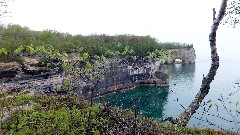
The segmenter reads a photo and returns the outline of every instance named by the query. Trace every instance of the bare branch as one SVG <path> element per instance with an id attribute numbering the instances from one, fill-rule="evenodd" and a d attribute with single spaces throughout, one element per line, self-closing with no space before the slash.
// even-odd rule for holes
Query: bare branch
<path id="1" fill-rule="evenodd" d="M 200 106 L 200 104 L 208 93 L 210 88 L 210 83 L 213 81 L 216 74 L 216 72 L 219 66 L 219 57 L 217 53 L 216 42 L 216 33 L 219 25 L 225 14 L 227 5 L 227 0 L 222 0 L 221 7 L 219 11 L 218 15 L 215 20 L 215 15 L 214 11 L 216 10 L 213 10 L 213 16 L 214 20 L 213 24 L 211 28 L 211 32 L 209 36 L 210 45 L 211 51 L 211 61 L 212 59 L 211 67 L 207 76 L 203 78 L 202 83 L 200 90 L 193 101 L 190 105 L 179 117 L 177 121 L 179 126 L 186 126 L 191 117 L 196 111 Z"/>
<path id="2" fill-rule="evenodd" d="M 224 20 L 223 18 L 222 24 L 231 26 L 232 27 L 233 25 L 234 29 L 237 25 L 240 25 L 240 1 L 238 0 L 231 0 L 228 5 L 226 10 Z"/>

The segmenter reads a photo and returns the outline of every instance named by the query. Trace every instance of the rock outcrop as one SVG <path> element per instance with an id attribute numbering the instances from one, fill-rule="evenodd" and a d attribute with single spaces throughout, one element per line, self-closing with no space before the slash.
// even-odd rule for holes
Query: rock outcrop
<path id="1" fill-rule="evenodd" d="M 104 79 L 94 83 L 94 87 L 88 86 L 81 88 L 78 92 L 86 96 L 87 97 L 96 96 L 112 92 L 114 92 L 125 89 L 129 89 L 140 85 L 146 85 L 162 86 L 167 85 L 169 84 L 168 79 L 168 77 L 166 65 L 164 65 L 161 61 L 157 61 L 145 62 L 141 61 L 143 62 L 121 62 L 108 70 L 104 76 Z M 92 91 L 91 92 L 91 88 L 94 90 Z"/>
<path id="2" fill-rule="evenodd" d="M 104 75 L 103 79 L 96 81 L 91 81 L 87 82 L 81 78 L 74 80 L 82 83 L 75 88 L 79 94 L 83 94 L 87 97 L 100 95 L 125 89 L 129 89 L 141 85 L 146 85 L 144 84 L 159 86 L 168 85 L 168 76 L 166 66 L 163 61 L 151 60 L 147 60 L 143 58 L 134 62 L 132 61 L 121 60 L 113 65 L 109 65 L 109 63 L 104 64 L 101 66 L 107 66 L 111 67 Z M 43 92 L 51 92 L 55 90 L 57 86 L 61 86 L 63 79 L 64 69 L 54 68 L 47 68 L 41 65 L 41 60 L 37 57 L 33 57 L 25 56 L 22 64 L 16 62 L 0 63 L 0 92 L 3 91 L 17 92 L 25 90 L 33 90 Z M 183 63 L 195 63 L 195 57 L 196 59 L 195 50 L 192 48 L 189 49 L 175 49 L 169 50 L 170 52 L 177 51 L 179 55 L 173 58 L 168 57 L 170 58 L 164 62 L 169 64 L 174 63 L 174 59 L 181 59 Z M 69 61 L 71 62 L 75 61 L 75 57 L 79 57 L 79 54 L 73 53 L 69 54 Z M 93 90 L 93 94 L 91 93 Z"/>
<path id="3" fill-rule="evenodd" d="M 40 64 L 39 58 L 27 56 L 23 56 L 25 57 L 22 57 L 23 61 L 21 64 L 14 61 L 5 63 L 6 62 L 0 62 L 0 92 L 5 91 L 11 92 L 30 91 L 39 91 L 44 92 L 49 90 L 49 89 L 57 84 L 60 84 L 62 80 L 60 76 L 60 72 L 62 72 L 58 69 L 50 68 L 45 67 Z"/>
<path id="4" fill-rule="evenodd" d="M 168 51 L 170 52 L 174 52 L 174 51 L 178 53 L 180 55 L 175 57 L 170 57 L 170 55 L 167 61 L 164 63 L 170 64 L 174 63 L 175 60 L 178 59 L 182 60 L 182 64 L 190 64 L 195 63 L 196 57 L 195 51 L 194 48 L 185 48 L 181 49 L 172 49 Z"/>
<path id="5" fill-rule="evenodd" d="M 114 65 L 104 74 L 104 78 L 98 81 L 99 82 L 90 81 L 86 83 L 83 79 L 77 79 L 75 80 L 81 83 L 85 83 L 86 84 L 79 87 L 76 87 L 77 91 L 89 98 L 90 89 L 93 88 L 95 89 L 94 96 L 103 94 L 124 89 L 129 89 L 134 87 L 140 85 L 146 84 L 159 86 L 162 85 L 168 85 L 168 78 L 166 66 L 162 62 L 158 61 L 143 61 L 133 62 L 121 61 Z M 39 59 L 31 57 L 24 57 L 24 63 L 20 64 L 15 62 L 5 63 L 0 63 L 0 69 L 1 67 L 0 76 L 0 91 L 6 90 L 10 92 L 28 91 L 51 92 L 55 90 L 57 86 L 60 86 L 64 79 L 61 73 L 56 69 L 46 68 L 39 66 Z M 110 66 L 108 62 L 103 66 Z"/>

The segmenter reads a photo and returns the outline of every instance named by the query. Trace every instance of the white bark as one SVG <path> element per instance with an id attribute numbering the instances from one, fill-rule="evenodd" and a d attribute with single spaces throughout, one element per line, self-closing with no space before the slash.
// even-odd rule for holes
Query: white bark
<path id="1" fill-rule="evenodd" d="M 213 23 L 209 37 L 211 52 L 211 61 L 212 59 L 211 67 L 207 76 L 203 78 L 202 83 L 200 90 L 193 101 L 189 106 L 179 117 L 176 122 L 179 126 L 186 126 L 191 117 L 196 111 L 199 108 L 200 104 L 208 93 L 209 91 L 211 82 L 213 81 L 216 74 L 216 72 L 219 66 L 219 57 L 217 53 L 216 40 L 216 33 L 220 23 L 224 16 L 226 11 L 227 3 L 228 0 L 222 0 L 221 7 L 217 16 L 215 20 L 215 13 L 213 13 L 213 18 L 214 18 Z M 213 12 L 216 10 L 214 8 Z"/>

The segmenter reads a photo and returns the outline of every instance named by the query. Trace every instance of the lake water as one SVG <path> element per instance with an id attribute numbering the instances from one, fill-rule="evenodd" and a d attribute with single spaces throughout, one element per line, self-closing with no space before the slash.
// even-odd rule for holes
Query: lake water
<path id="1" fill-rule="evenodd" d="M 207 74 L 210 67 L 210 62 L 198 62 L 195 64 L 178 64 L 168 65 L 168 70 L 170 77 L 170 87 L 163 87 L 143 86 L 130 90 L 109 94 L 99 99 L 105 101 L 109 101 L 111 105 L 118 106 L 124 108 L 134 108 L 134 104 L 138 114 L 157 119 L 168 117 L 176 117 L 187 108 L 199 90 L 203 76 Z M 205 98 L 200 107 L 190 120 L 188 124 L 189 127 L 210 128 L 221 130 L 228 130 L 238 132 L 240 132 L 240 83 L 240 71 L 239 73 L 240 65 L 234 62 L 228 61 L 220 62 L 220 66 L 217 73 L 215 79 L 211 85 L 211 88 L 209 93 Z"/>

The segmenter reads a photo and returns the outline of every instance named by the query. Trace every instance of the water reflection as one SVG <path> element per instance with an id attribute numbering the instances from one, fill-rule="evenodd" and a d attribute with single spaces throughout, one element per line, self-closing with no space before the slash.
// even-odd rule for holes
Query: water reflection
<path id="1" fill-rule="evenodd" d="M 169 92 L 167 104 L 164 107 L 164 109 L 163 113 L 165 114 L 164 117 L 178 117 L 184 110 L 183 106 L 184 107 L 188 107 L 194 98 L 196 93 L 199 88 L 196 87 L 200 86 L 195 84 L 196 74 L 196 68 L 195 64 L 170 64 L 172 65 L 168 65 L 169 83 L 170 83 L 169 90 L 171 92 Z"/>
<path id="2" fill-rule="evenodd" d="M 172 65 L 168 65 L 168 73 L 170 77 L 169 79 L 170 81 L 170 86 L 178 84 L 181 85 L 189 85 L 193 84 L 195 77 L 195 64 L 170 64 Z M 174 89 L 174 86 L 173 87 Z"/>
<path id="3" fill-rule="evenodd" d="M 99 101 L 110 101 L 112 105 L 121 106 L 124 108 L 133 108 L 133 102 L 136 101 L 137 109 L 138 112 L 148 117 L 159 118 L 172 117 L 177 118 L 184 110 L 184 106 L 186 109 L 195 97 L 200 88 L 202 80 L 204 74 L 208 73 L 209 68 L 212 63 L 197 63 L 195 64 L 178 64 L 168 65 L 168 69 L 170 85 L 169 87 L 154 87 L 146 86 L 138 87 L 132 90 L 107 95 L 102 98 L 96 99 Z M 204 128 L 209 127 L 209 128 L 230 130 L 235 132 L 240 131 L 239 127 L 240 123 L 240 114 L 239 104 L 240 90 L 240 78 L 235 84 L 236 78 L 234 77 L 239 77 L 239 70 L 240 66 L 235 63 L 229 63 L 225 64 L 221 64 L 215 79 L 211 85 L 210 91 L 199 108 L 194 115 L 190 120 L 187 126 L 193 127 Z M 206 110 L 212 103 L 212 107 L 206 113 Z M 224 100 L 218 100 L 223 94 Z M 224 101 L 226 105 L 223 106 L 222 101 Z M 233 95 L 229 93 L 236 93 Z M 233 121 L 235 122 L 228 122 Z"/>
<path id="4" fill-rule="evenodd" d="M 188 73 L 193 74 L 195 71 L 195 64 L 171 64 L 169 65 L 168 66 L 168 73 L 171 75 L 177 75 L 185 73 L 187 74 Z"/>
<path id="5" fill-rule="evenodd" d="M 109 94 L 94 100 L 97 102 L 108 102 L 113 106 L 117 106 L 123 108 L 132 108 L 133 110 L 134 103 L 136 107 L 136 111 L 140 114 L 148 117 L 157 118 L 162 118 L 163 114 L 163 108 L 166 103 L 168 95 L 169 89 L 169 87 L 164 87 L 146 86 L 139 86 L 134 89 L 130 90 L 128 90 L 116 93 Z"/>
<path id="6" fill-rule="evenodd" d="M 129 108 L 133 109 L 134 103 L 137 109 L 136 109 L 138 113 L 148 117 L 157 118 L 162 118 L 166 116 L 166 115 L 174 117 L 179 115 L 183 111 L 180 105 L 176 103 L 176 99 L 181 100 L 181 97 L 185 97 L 186 91 L 191 93 L 188 94 L 193 96 L 192 91 L 194 85 L 195 69 L 195 64 L 173 64 L 168 66 L 168 72 L 170 76 L 170 86 L 168 87 L 145 86 L 140 86 L 135 88 L 135 89 L 114 93 L 109 94 L 99 98 L 95 99 L 96 102 L 109 102 L 113 106 L 117 106 L 123 108 Z M 182 104 L 187 105 L 194 97 L 187 99 L 183 98 Z"/>

